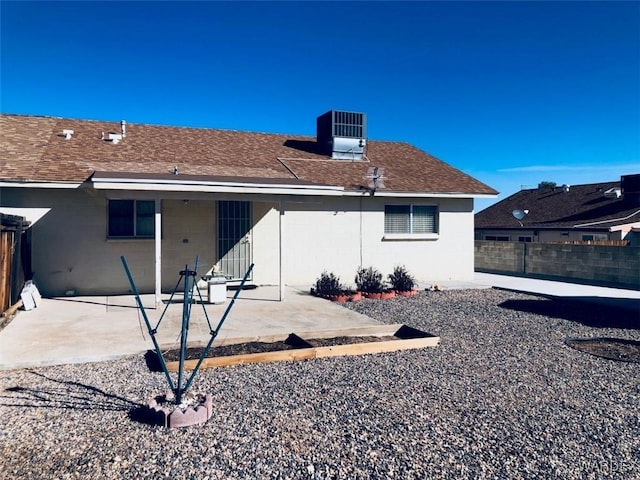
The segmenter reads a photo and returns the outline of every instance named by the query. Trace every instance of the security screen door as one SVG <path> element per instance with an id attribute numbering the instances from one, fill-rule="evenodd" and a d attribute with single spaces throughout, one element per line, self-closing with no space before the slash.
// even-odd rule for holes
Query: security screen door
<path id="1" fill-rule="evenodd" d="M 251 242 L 251 202 L 239 201 L 218 201 L 217 229 L 218 241 L 218 254 L 220 267 L 225 276 L 232 279 L 242 279 L 252 261 Z"/>

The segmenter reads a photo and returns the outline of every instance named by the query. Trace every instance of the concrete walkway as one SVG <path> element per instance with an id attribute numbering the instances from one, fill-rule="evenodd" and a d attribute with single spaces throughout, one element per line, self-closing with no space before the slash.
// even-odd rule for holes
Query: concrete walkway
<path id="1" fill-rule="evenodd" d="M 546 280 L 491 274 L 475 272 L 475 283 L 479 285 L 489 285 L 493 287 L 551 297 L 558 297 L 564 299 L 590 303 L 602 306 L 629 311 L 635 314 L 636 324 L 630 324 L 636 328 L 640 328 L 640 291 L 634 290 L 605 287 Z"/>
<path id="2" fill-rule="evenodd" d="M 478 285 L 482 285 L 549 296 L 581 298 L 624 299 L 640 299 L 640 291 L 634 290 L 604 287 L 548 280 L 543 280 L 513 276 L 492 274 L 475 272 L 474 283 Z"/>

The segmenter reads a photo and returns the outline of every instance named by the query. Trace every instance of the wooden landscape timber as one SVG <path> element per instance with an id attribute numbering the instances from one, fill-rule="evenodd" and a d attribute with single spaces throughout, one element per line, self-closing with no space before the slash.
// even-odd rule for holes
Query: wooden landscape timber
<path id="1" fill-rule="evenodd" d="M 402 324 L 381 325 L 332 330 L 308 331 L 290 334 L 238 339 L 234 339 L 233 343 L 225 343 L 225 346 L 254 342 L 261 342 L 267 344 L 278 342 L 287 343 L 293 347 L 289 349 L 256 353 L 243 353 L 231 355 L 204 358 L 200 368 L 210 368 L 251 363 L 309 360 L 316 358 L 370 354 L 437 346 L 440 341 L 438 337 Z M 346 343 L 324 346 L 312 346 L 313 340 L 342 339 L 346 337 L 375 337 L 381 339 L 362 343 Z M 193 370 L 198 363 L 197 359 L 185 360 L 184 366 L 185 370 Z M 179 361 L 171 361 L 166 363 L 169 371 L 174 372 L 178 370 Z M 215 343 L 210 353 L 217 348 Z"/>
<path id="2" fill-rule="evenodd" d="M 4 317 L 8 317 L 14 314 L 17 310 L 23 306 L 23 301 L 24 300 L 20 299 L 13 305 L 3 312 L 1 316 Z"/>

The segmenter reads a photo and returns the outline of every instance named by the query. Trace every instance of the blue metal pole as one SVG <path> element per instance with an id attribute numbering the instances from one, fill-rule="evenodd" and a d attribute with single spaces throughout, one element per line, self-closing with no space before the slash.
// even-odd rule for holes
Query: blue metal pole
<path id="1" fill-rule="evenodd" d="M 183 392 L 182 381 L 184 370 L 184 364 L 186 349 L 187 337 L 191 298 L 190 297 L 191 272 L 188 268 L 188 265 L 185 265 L 185 270 L 179 273 L 184 276 L 183 308 L 182 319 L 181 338 L 178 375 L 176 394 L 176 403 L 181 403 L 182 394 Z"/>
<path id="2" fill-rule="evenodd" d="M 233 297 L 223 315 L 215 331 L 212 331 L 210 339 L 203 351 L 198 361 L 185 386 L 184 391 L 186 392 L 192 382 L 204 359 L 208 353 L 210 348 L 218 334 L 239 294 L 242 290 L 254 266 L 253 262 L 249 267 Z"/>
<path id="3" fill-rule="evenodd" d="M 134 293 L 138 307 L 141 312 L 146 325 L 148 329 L 148 332 L 153 342 L 156 353 L 161 366 L 171 390 L 174 392 L 175 388 L 163 357 L 158 343 L 155 337 L 157 331 L 152 328 L 143 306 L 138 292 L 124 256 L 120 256 L 123 265 L 130 284 L 131 288 Z"/>

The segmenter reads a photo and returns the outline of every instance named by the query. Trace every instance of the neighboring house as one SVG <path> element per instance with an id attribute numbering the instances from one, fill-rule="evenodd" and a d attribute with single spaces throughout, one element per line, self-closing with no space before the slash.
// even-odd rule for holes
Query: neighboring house
<path id="1" fill-rule="evenodd" d="M 610 241 L 627 239 L 628 234 L 634 229 L 640 228 L 640 174 L 622 176 L 621 181 L 581 185 L 550 187 L 522 190 L 476 214 L 475 219 L 475 239 L 480 240 L 527 242 L 577 242 Z"/>
<path id="2" fill-rule="evenodd" d="M 405 265 L 420 281 L 469 280 L 473 278 L 473 198 L 496 196 L 493 189 L 408 143 L 366 140 L 365 114 L 331 111 L 317 118 L 318 138 L 212 129 L 172 127 L 4 114 L 0 116 L 0 206 L 11 207 L 11 212 L 35 212 L 41 217 L 32 227 L 32 262 L 35 282 L 45 295 L 126 293 L 130 290 L 119 257 L 125 255 L 141 292 L 171 292 L 183 267 L 199 256 L 199 276 L 216 267 L 230 279 L 240 279 L 251 262 L 255 263 L 251 281 L 260 285 L 280 285 L 281 296 L 285 285 L 311 285 L 324 269 L 338 274 L 344 283 L 352 283 L 358 266 L 374 266 L 386 274 L 396 265 Z"/>

